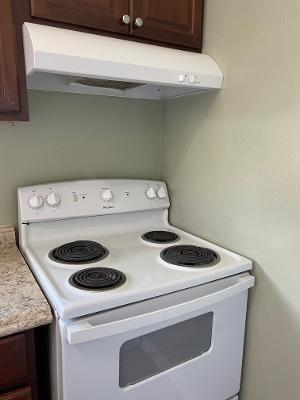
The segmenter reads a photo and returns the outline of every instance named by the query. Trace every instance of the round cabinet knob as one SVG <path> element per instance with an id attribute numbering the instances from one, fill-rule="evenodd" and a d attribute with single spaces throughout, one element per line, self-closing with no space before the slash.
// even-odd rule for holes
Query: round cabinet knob
<path id="1" fill-rule="evenodd" d="M 122 21 L 123 23 L 127 25 L 130 24 L 131 20 L 130 16 L 126 14 L 124 16 L 123 14 Z"/>
<path id="2" fill-rule="evenodd" d="M 157 191 L 157 196 L 161 199 L 165 199 L 167 196 L 165 189 L 162 187 L 160 187 Z"/>
<path id="3" fill-rule="evenodd" d="M 106 202 L 111 201 L 113 197 L 112 191 L 109 189 L 104 189 L 103 191 L 102 189 L 101 196 L 102 200 Z"/>
<path id="4" fill-rule="evenodd" d="M 140 27 L 142 27 L 144 24 L 144 22 L 142 18 L 138 17 L 139 18 L 136 18 L 135 22 L 135 26 Z"/>
<path id="5" fill-rule="evenodd" d="M 52 192 L 47 196 L 46 200 L 47 204 L 52 207 L 55 207 L 59 205 L 61 201 L 60 197 L 57 193 L 53 192 Z"/>
<path id="6" fill-rule="evenodd" d="M 151 188 L 148 188 L 146 192 L 146 196 L 150 199 L 152 199 L 156 198 L 156 193 L 153 187 L 149 187 Z"/>
<path id="7" fill-rule="evenodd" d="M 29 206 L 33 209 L 38 209 L 42 207 L 44 202 L 42 197 L 36 194 L 29 199 Z"/>

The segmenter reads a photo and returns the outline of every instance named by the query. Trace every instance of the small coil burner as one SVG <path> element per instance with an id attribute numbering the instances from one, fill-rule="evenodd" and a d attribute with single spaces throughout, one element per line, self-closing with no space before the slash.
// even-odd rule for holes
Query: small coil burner
<path id="1" fill-rule="evenodd" d="M 168 243 L 176 241 L 180 238 L 179 237 L 178 235 L 172 232 L 166 231 L 151 231 L 146 233 L 141 236 L 143 240 L 147 241 L 147 242 L 163 244 L 161 243 Z"/>
<path id="2" fill-rule="evenodd" d="M 69 283 L 73 286 L 80 289 L 85 290 L 101 291 L 113 289 L 118 287 L 125 283 L 126 277 L 122 272 L 111 268 L 102 268 L 90 268 L 84 269 L 73 274 L 69 279 Z"/>
<path id="3" fill-rule="evenodd" d="M 52 250 L 49 254 L 50 259 L 61 263 L 70 264 L 81 264 L 90 263 L 102 260 L 108 256 L 109 251 L 104 247 L 98 243 L 93 241 L 84 240 L 76 241 L 64 244 Z"/>
<path id="4" fill-rule="evenodd" d="M 177 246 L 172 246 L 165 249 L 160 253 L 161 258 L 168 263 L 184 267 L 210 267 L 216 265 L 220 261 L 220 257 L 217 253 L 210 249 L 197 246 L 187 245 L 179 245 Z"/>

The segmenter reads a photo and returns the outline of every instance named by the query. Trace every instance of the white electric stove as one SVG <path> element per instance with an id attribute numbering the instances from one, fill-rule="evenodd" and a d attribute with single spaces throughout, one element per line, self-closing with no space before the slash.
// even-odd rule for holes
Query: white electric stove
<path id="1" fill-rule="evenodd" d="M 130 180 L 89 180 L 66 182 L 22 188 L 18 192 L 20 246 L 36 278 L 53 308 L 55 319 L 52 329 L 52 368 L 53 400 L 102 400 L 129 400 L 161 398 L 176 400 L 228 400 L 239 393 L 248 289 L 254 285 L 254 278 L 248 273 L 252 261 L 176 228 L 168 223 L 169 200 L 166 186 L 163 182 Z"/>

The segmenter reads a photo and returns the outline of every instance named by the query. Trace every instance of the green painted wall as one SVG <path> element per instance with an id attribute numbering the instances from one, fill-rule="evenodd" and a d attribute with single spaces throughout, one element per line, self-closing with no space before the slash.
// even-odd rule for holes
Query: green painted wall
<path id="1" fill-rule="evenodd" d="M 204 42 L 204 51 L 215 58 L 225 73 L 224 88 L 218 93 L 203 94 L 183 99 L 166 102 L 164 106 L 164 119 L 162 177 L 168 182 L 172 200 L 171 221 L 185 229 L 251 258 L 255 261 L 256 288 L 252 291 L 248 324 L 241 400 L 300 400 L 300 153 L 300 0 L 251 0 L 207 0 L 206 7 Z"/>
<path id="2" fill-rule="evenodd" d="M 16 193 L 17 187 L 31 184 L 72 179 L 99 178 L 159 178 L 161 119 L 161 102 L 151 101 L 129 100 L 105 97 L 36 92 L 31 92 L 29 96 L 31 123 L 17 123 L 13 126 L 7 123 L 0 123 L 0 185 L 1 189 L 0 204 L 0 224 L 16 224 L 17 214 L 17 202 Z"/>

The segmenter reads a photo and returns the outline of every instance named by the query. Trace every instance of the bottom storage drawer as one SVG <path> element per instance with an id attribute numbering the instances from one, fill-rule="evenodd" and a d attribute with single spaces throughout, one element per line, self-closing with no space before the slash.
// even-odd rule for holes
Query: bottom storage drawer
<path id="1" fill-rule="evenodd" d="M 30 387 L 26 387 L 1 395 L 0 396 L 0 400 L 30 400 L 32 399 L 31 395 L 31 391 Z"/>

